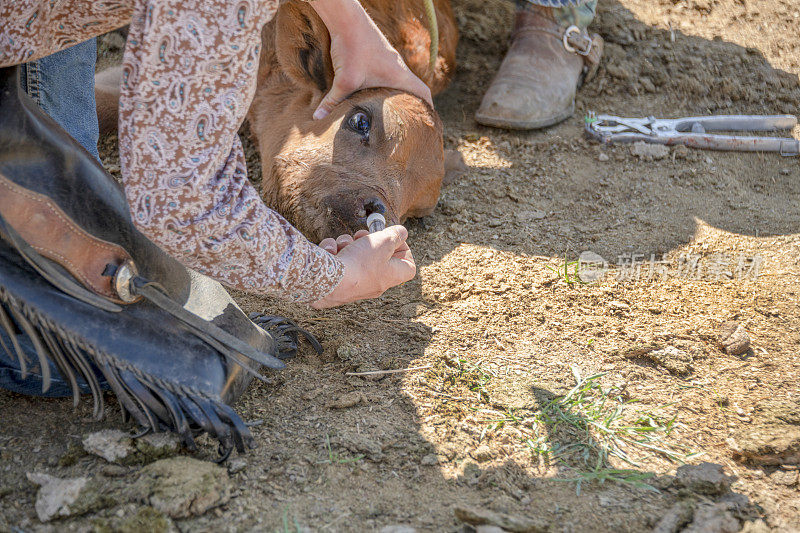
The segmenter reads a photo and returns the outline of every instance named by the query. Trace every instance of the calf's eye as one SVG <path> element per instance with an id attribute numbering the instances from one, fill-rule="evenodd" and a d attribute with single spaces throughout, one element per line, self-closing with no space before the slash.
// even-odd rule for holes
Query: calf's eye
<path id="1" fill-rule="evenodd" d="M 351 129 L 363 136 L 368 136 L 370 131 L 371 124 L 370 123 L 370 117 L 365 113 L 360 111 L 353 114 L 349 119 L 348 123 Z"/>

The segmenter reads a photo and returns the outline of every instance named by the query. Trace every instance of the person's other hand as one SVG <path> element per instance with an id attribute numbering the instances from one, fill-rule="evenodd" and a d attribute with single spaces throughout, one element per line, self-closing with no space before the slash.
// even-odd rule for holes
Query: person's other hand
<path id="1" fill-rule="evenodd" d="M 377 87 L 386 87 L 409 92 L 432 104 L 430 89 L 408 68 L 400 55 L 387 40 L 357 0 L 316 0 L 310 3 L 320 16 L 331 34 L 331 55 L 334 71 L 334 78 L 332 86 L 319 105 L 314 114 L 314 119 L 321 119 L 328 115 L 332 109 L 351 94 L 362 89 Z"/>
<path id="2" fill-rule="evenodd" d="M 325 297 L 311 304 L 314 309 L 329 308 L 364 299 L 379 297 L 388 289 L 412 279 L 416 273 L 416 266 L 410 249 L 406 241 L 408 235 L 406 227 L 395 225 L 378 232 L 362 234 L 358 232 L 355 239 L 338 239 L 332 243 L 337 247 L 336 257 L 344 264 L 344 276 L 335 289 Z M 326 244 L 326 249 L 332 248 L 330 243 L 331 239 L 327 239 L 322 243 Z"/>

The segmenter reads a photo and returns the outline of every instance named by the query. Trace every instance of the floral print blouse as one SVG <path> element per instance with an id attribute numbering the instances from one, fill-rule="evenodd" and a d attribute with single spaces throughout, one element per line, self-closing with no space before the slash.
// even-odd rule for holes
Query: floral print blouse
<path id="1" fill-rule="evenodd" d="M 303 303 L 318 300 L 333 290 L 343 276 L 343 266 L 335 257 L 308 241 L 280 215 L 266 207 L 246 175 L 245 154 L 237 134 L 254 94 L 263 25 L 272 19 L 280 0 L 1 0 L 0 5 L 0 68 L 31 61 L 130 23 L 123 63 L 119 129 L 121 167 L 125 191 L 135 224 L 149 238 L 187 265 L 234 288 L 257 293 L 271 293 Z"/>

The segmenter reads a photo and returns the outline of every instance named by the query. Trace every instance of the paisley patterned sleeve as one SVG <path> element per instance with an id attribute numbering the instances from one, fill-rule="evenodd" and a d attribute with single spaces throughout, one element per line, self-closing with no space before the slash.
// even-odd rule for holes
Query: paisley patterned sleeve
<path id="1" fill-rule="evenodd" d="M 79 0 L 0 0 L 0 68 L 33 61 L 117 28 L 124 26 L 130 19 L 134 3 L 129 0 L 105 0 L 101 1 Z"/>
<path id="2" fill-rule="evenodd" d="M 308 241 L 280 215 L 266 207 L 246 177 L 245 156 L 237 133 L 254 94 L 262 25 L 271 19 L 278 5 L 278 0 L 138 0 L 135 7 L 125 52 L 120 107 L 120 151 L 125 192 L 136 224 L 143 233 L 187 265 L 229 286 L 252 292 L 275 293 L 299 302 L 312 302 L 331 292 L 343 275 L 343 265 L 333 256 Z"/>

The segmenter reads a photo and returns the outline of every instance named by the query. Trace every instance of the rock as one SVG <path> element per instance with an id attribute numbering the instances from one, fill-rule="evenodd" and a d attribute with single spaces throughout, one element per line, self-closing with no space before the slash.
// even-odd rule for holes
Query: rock
<path id="1" fill-rule="evenodd" d="M 422 458 L 420 464 L 423 466 L 434 466 L 438 464 L 439 462 L 438 456 L 435 454 L 428 454 Z"/>
<path id="2" fill-rule="evenodd" d="M 598 161 L 602 162 L 606 162 L 610 160 L 610 158 L 606 153 L 602 152 L 598 154 Z"/>
<path id="3" fill-rule="evenodd" d="M 777 484 L 786 486 L 790 487 L 794 486 L 798 484 L 798 471 L 777 470 L 770 476 L 770 480 Z"/>
<path id="4" fill-rule="evenodd" d="M 765 424 L 784 425 L 786 424 L 800 426 L 800 399 L 796 400 L 785 400 L 772 399 L 760 402 L 753 408 L 753 416 L 758 419 L 759 423 Z"/>
<path id="5" fill-rule="evenodd" d="M 680 529 L 691 521 L 694 513 L 694 507 L 692 503 L 688 501 L 680 501 L 672 506 L 666 513 L 657 523 L 651 533 L 675 533 L 682 530 Z"/>
<path id="6" fill-rule="evenodd" d="M 647 355 L 649 352 L 662 349 L 663 345 L 655 343 L 643 343 L 641 344 L 636 344 L 617 352 L 616 353 L 627 359 L 636 359 Z"/>
<path id="7" fill-rule="evenodd" d="M 230 460 L 228 464 L 228 470 L 230 474 L 234 474 L 238 473 L 242 471 L 247 467 L 247 463 L 244 459 L 240 458 L 235 458 L 237 459 Z"/>
<path id="8" fill-rule="evenodd" d="M 741 355 L 750 350 L 750 340 L 745 328 L 735 321 L 730 321 L 723 324 L 720 328 L 720 332 L 718 336 L 718 342 L 722 350 L 729 355 Z"/>
<path id="9" fill-rule="evenodd" d="M 136 439 L 131 438 L 129 434 L 119 430 L 103 430 L 87 435 L 82 442 L 84 450 L 88 453 L 96 455 L 110 462 L 122 464 L 139 464 L 153 461 L 175 455 L 180 449 L 180 439 L 173 433 L 150 433 Z"/>
<path id="10" fill-rule="evenodd" d="M 630 305 L 622 301 L 614 300 L 609 303 L 609 308 L 613 311 L 628 311 L 631 309 Z"/>
<path id="11" fill-rule="evenodd" d="M 414 318 L 421 314 L 425 310 L 424 306 L 412 302 L 404 305 L 400 309 L 400 314 L 405 318 Z"/>
<path id="12" fill-rule="evenodd" d="M 689 158 L 689 148 L 684 145 L 675 145 L 672 150 L 674 159 L 681 159 L 681 160 Z"/>
<path id="13" fill-rule="evenodd" d="M 32 482 L 40 486 L 36 497 L 35 510 L 40 521 L 46 522 L 56 517 L 70 516 L 74 511 L 70 508 L 77 501 L 89 480 L 84 477 L 60 479 L 43 473 L 27 473 L 27 478 Z"/>
<path id="14" fill-rule="evenodd" d="M 728 508 L 728 503 L 699 505 L 695 511 L 693 520 L 686 528 L 682 530 L 682 533 L 737 533 L 741 530 L 739 520 L 735 518 Z"/>
<path id="15" fill-rule="evenodd" d="M 328 403 L 327 407 L 331 409 L 342 409 L 354 407 L 363 401 L 363 396 L 361 392 L 357 391 L 353 391 L 344 394 Z"/>
<path id="16" fill-rule="evenodd" d="M 641 141 L 632 144 L 631 149 L 631 153 L 641 159 L 646 160 L 659 160 L 665 158 L 669 155 L 669 149 L 667 146 L 659 144 L 652 144 Z"/>
<path id="17" fill-rule="evenodd" d="M 726 442 L 732 450 L 736 459 L 748 463 L 762 465 L 795 465 L 800 464 L 800 426 L 785 424 L 766 424 L 762 425 L 748 425 L 735 432 Z"/>
<path id="18" fill-rule="evenodd" d="M 87 435 L 82 442 L 84 450 L 89 453 L 96 455 L 110 462 L 118 462 L 126 458 L 135 452 L 135 448 L 133 444 L 133 440 L 128 433 L 119 430 L 111 429 L 106 429 Z"/>
<path id="19" fill-rule="evenodd" d="M 227 470 L 213 463 L 181 456 L 157 461 L 142 468 L 139 478 L 135 484 L 134 489 L 140 499 L 162 513 L 172 518 L 185 518 L 195 515 L 201 515 L 212 508 L 226 503 L 230 500 L 231 483 Z"/>
<path id="20" fill-rule="evenodd" d="M 155 533 L 171 533 L 179 531 L 170 518 L 149 506 L 139 508 L 133 515 L 126 516 L 123 511 L 123 515 L 111 518 L 102 518 L 93 520 L 92 524 L 94 532 L 99 533 L 111 532 L 120 533 L 138 533 L 142 532 Z"/>
<path id="21" fill-rule="evenodd" d="M 533 518 L 514 516 L 506 514 L 478 508 L 456 507 L 454 511 L 456 518 L 461 521 L 475 526 L 486 525 L 495 526 L 514 533 L 544 533 L 549 530 L 549 526 L 548 522 L 540 518 Z"/>
<path id="22" fill-rule="evenodd" d="M 489 447 L 485 445 L 481 445 L 475 450 L 470 454 L 474 459 L 480 463 L 486 462 L 490 461 L 493 457 L 493 453 Z"/>
<path id="23" fill-rule="evenodd" d="M 520 211 L 516 213 L 517 219 L 522 223 L 531 223 L 538 220 L 541 220 L 547 217 L 547 213 L 544 211 L 536 209 L 532 209 L 530 210 Z"/>
<path id="24" fill-rule="evenodd" d="M 722 465 L 705 462 L 698 465 L 683 465 L 676 470 L 675 483 L 698 493 L 709 495 L 719 495 L 728 492 L 731 484 L 736 478 L 724 474 Z"/>
<path id="25" fill-rule="evenodd" d="M 663 367 L 673 374 L 683 376 L 690 374 L 692 370 L 692 356 L 688 353 L 672 346 L 667 346 L 663 348 L 650 351 L 642 355 L 651 360 L 658 365 Z"/>
<path id="26" fill-rule="evenodd" d="M 338 444 L 354 454 L 361 454 L 366 456 L 371 460 L 377 462 L 383 459 L 382 447 L 380 443 L 363 434 L 359 434 L 354 432 L 342 433 L 331 439 L 331 444 Z"/>
<path id="27" fill-rule="evenodd" d="M 406 525 L 397 524 L 395 525 L 389 525 L 385 526 L 379 530 L 379 533 L 416 533 L 417 529 L 412 526 Z"/>

